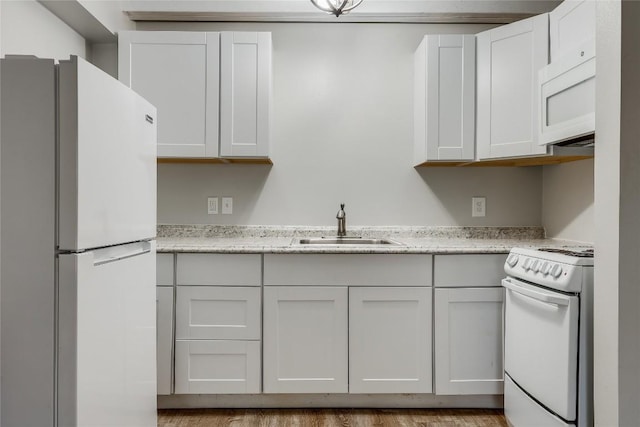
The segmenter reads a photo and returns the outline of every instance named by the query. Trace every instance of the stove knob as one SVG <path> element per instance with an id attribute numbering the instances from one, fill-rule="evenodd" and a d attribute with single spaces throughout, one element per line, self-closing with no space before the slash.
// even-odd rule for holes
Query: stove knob
<path id="1" fill-rule="evenodd" d="M 549 263 L 545 261 L 544 263 L 543 261 L 541 268 L 540 267 L 540 272 L 545 276 L 549 274 L 550 267 L 551 267 Z"/>
<path id="2" fill-rule="evenodd" d="M 531 260 L 532 259 L 528 258 L 524 260 L 523 268 L 526 272 L 527 271 L 530 269 L 531 264 Z"/>
<path id="3" fill-rule="evenodd" d="M 551 274 L 554 278 L 558 278 L 563 273 L 562 268 L 559 264 L 555 264 L 551 269 Z"/>
<path id="4" fill-rule="evenodd" d="M 513 268 L 515 266 L 516 266 L 519 260 L 519 256 L 515 254 L 511 254 L 507 259 L 506 261 L 509 266 Z"/>
<path id="5" fill-rule="evenodd" d="M 540 264 L 539 260 L 536 260 L 532 263 L 531 268 L 531 269 L 534 273 L 539 271 L 540 265 Z"/>

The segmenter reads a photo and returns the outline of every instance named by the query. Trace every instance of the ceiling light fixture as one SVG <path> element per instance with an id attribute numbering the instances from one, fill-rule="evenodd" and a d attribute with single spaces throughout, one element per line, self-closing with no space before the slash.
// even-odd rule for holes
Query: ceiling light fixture
<path id="1" fill-rule="evenodd" d="M 342 14 L 347 13 L 358 6 L 363 0 L 311 0 L 314 6 L 323 11 L 327 13 L 332 14 L 338 17 Z"/>

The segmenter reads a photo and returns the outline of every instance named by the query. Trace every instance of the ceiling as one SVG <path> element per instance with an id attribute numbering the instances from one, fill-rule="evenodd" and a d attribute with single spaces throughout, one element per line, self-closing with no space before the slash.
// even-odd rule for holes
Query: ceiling
<path id="1" fill-rule="evenodd" d="M 399 22 L 432 23 L 506 23 L 553 10 L 561 1 L 551 0 L 364 0 L 362 4 L 348 14 L 338 18 L 324 13 L 315 8 L 308 0 L 163 0 L 132 0 L 123 2 L 123 9 L 132 20 L 139 21 L 235 21 L 268 22 Z"/>

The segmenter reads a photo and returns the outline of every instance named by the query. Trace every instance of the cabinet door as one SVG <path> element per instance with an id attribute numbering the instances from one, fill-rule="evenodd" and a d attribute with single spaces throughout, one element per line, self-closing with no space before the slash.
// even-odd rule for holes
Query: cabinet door
<path id="1" fill-rule="evenodd" d="M 432 393 L 432 321 L 431 310 L 432 302 L 431 288 L 424 287 L 408 288 L 349 288 L 349 393 Z"/>
<path id="2" fill-rule="evenodd" d="M 205 286 L 178 286 L 176 292 L 176 339 L 216 339 L 259 340 L 261 328 L 261 297 L 259 287 L 227 287 Z"/>
<path id="3" fill-rule="evenodd" d="M 596 8 L 596 0 L 565 0 L 555 9 L 549 13 L 550 57 L 552 63 L 566 55 L 578 49 L 586 42 L 595 38 Z"/>
<path id="4" fill-rule="evenodd" d="M 503 394 L 503 308 L 504 292 L 502 288 L 449 288 L 435 290 L 435 329 L 435 393 L 441 395 L 490 394 Z"/>
<path id="5" fill-rule="evenodd" d="M 266 157 L 269 153 L 271 86 L 271 34 L 262 32 L 222 32 L 221 37 L 221 82 L 220 105 L 220 156 L 225 157 Z"/>
<path id="6" fill-rule="evenodd" d="M 172 393 L 173 377 L 173 356 L 172 352 L 174 339 L 173 340 L 174 296 L 174 287 L 162 286 L 164 287 L 157 287 L 156 309 L 157 317 L 157 395 L 168 395 Z"/>
<path id="7" fill-rule="evenodd" d="M 158 109 L 158 157 L 218 157 L 219 79 L 219 33 L 131 31 L 119 33 L 119 79 L 153 104 Z"/>
<path id="8" fill-rule="evenodd" d="M 459 160 L 473 160 L 475 155 L 475 35 L 427 35 L 414 55 L 415 70 L 414 115 L 414 123 L 415 163 L 419 164 L 428 161 Z"/>
<path id="9" fill-rule="evenodd" d="M 477 38 L 477 154 L 479 159 L 529 156 L 546 154 L 547 147 L 538 145 L 539 112 L 537 107 L 538 71 L 548 63 L 548 14 L 542 14 L 531 18 L 519 21 L 480 33 Z"/>
<path id="10" fill-rule="evenodd" d="M 287 287 L 272 286 L 264 288 L 263 369 L 264 393 L 346 393 L 348 389 L 348 324 L 347 320 L 348 294 L 347 287 Z"/>
<path id="11" fill-rule="evenodd" d="M 251 394 L 260 393 L 260 341 L 216 341 L 212 340 L 192 341 L 177 340 L 176 348 L 175 394 Z"/>

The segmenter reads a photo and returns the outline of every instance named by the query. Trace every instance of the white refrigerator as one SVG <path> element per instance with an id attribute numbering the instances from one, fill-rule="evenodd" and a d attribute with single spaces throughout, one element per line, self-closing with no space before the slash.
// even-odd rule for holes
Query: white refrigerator
<path id="1" fill-rule="evenodd" d="M 54 60 L 23 56 L 1 59 L 0 186 L 0 322 L 1 426 L 156 426 L 156 351 L 155 246 L 156 224 L 156 109 L 130 89 L 82 59 L 74 57 L 56 64 Z"/>

